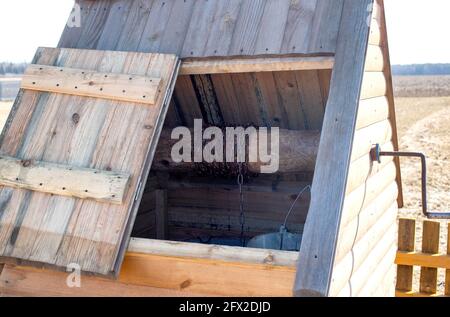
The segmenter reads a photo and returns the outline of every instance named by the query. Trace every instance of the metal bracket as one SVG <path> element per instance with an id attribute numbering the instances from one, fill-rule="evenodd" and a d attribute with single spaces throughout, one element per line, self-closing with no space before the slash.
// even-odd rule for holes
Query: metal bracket
<path id="1" fill-rule="evenodd" d="M 422 171 L 421 175 L 422 193 L 422 207 L 424 216 L 430 219 L 450 219 L 450 212 L 429 212 L 427 204 L 427 172 L 426 157 L 423 153 L 415 152 L 383 152 L 379 144 L 376 144 L 374 148 L 371 151 L 371 156 L 373 161 L 381 162 L 381 157 L 384 156 L 399 157 L 420 158 L 421 160 Z"/>

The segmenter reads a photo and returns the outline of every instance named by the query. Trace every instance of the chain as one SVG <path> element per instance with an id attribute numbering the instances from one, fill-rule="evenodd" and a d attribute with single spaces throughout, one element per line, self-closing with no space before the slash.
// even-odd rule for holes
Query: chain
<path id="1" fill-rule="evenodd" d="M 239 163 L 239 171 L 238 175 L 237 182 L 239 186 L 240 204 L 240 220 L 241 230 L 240 237 L 242 246 L 245 247 L 244 231 L 245 227 L 245 220 L 244 203 L 243 186 L 244 182 L 244 178 L 242 168 L 243 168 L 242 163 Z"/>

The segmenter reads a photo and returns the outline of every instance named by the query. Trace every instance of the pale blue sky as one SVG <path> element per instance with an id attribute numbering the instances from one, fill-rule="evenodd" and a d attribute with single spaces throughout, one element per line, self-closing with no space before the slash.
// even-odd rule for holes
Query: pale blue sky
<path id="1" fill-rule="evenodd" d="M 450 25 L 450 0 L 385 0 L 387 15 L 392 64 L 427 63 L 450 63 L 450 43 L 449 39 Z M 30 61 L 35 51 L 38 46 L 56 46 L 73 4 L 73 0 L 15 0 L 13 1 L 0 1 L 0 61 L 11 61 L 15 62 Z"/>

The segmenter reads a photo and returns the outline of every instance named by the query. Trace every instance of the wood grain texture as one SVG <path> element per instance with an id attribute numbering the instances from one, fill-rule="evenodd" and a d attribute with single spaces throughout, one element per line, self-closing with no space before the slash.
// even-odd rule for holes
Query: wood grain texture
<path id="1" fill-rule="evenodd" d="M 313 184 L 311 205 L 304 231 L 294 292 L 299 296 L 328 296 L 329 294 L 334 262 L 335 250 L 337 243 L 348 173 L 350 162 L 351 151 L 355 129 L 358 105 L 360 97 L 369 32 L 367 24 L 367 7 L 374 1 L 363 1 L 345 0 L 344 5 L 333 74 L 322 134 L 317 163 L 322 168 L 316 171 Z M 328 160 L 333 156 L 333 161 Z"/>
<path id="2" fill-rule="evenodd" d="M 382 46 L 385 67 L 384 72 L 387 83 L 387 91 L 386 95 L 389 103 L 389 118 L 390 118 L 393 131 L 392 140 L 395 151 L 399 151 L 399 140 L 397 126 L 396 114 L 392 76 L 391 63 L 390 59 L 388 35 L 387 29 L 386 16 L 384 6 L 384 0 L 377 0 L 376 3 L 375 9 L 377 9 L 377 16 L 381 30 L 381 48 Z M 401 173 L 400 158 L 394 158 L 397 169 L 397 176 L 396 181 L 399 189 L 398 202 L 399 208 L 402 208 L 404 204 L 403 198 L 402 179 Z M 375 24 L 373 28 L 377 27 Z"/>
<path id="3" fill-rule="evenodd" d="M 73 166 L 26 160 L 0 156 L 0 186 L 4 186 L 64 196 L 75 197 L 83 199 L 93 199 L 100 202 L 109 203 L 122 204 L 127 191 L 130 178 L 129 174 L 83 168 Z"/>
<path id="4" fill-rule="evenodd" d="M 121 263 L 119 250 L 123 244 L 127 244 L 128 229 L 134 222 L 135 198 L 138 202 L 143 189 L 139 184 L 146 181 L 146 168 L 151 162 L 156 144 L 154 137 L 160 129 L 168 106 L 166 94 L 172 90 L 171 81 L 178 68 L 177 57 L 165 55 L 103 51 L 41 48 L 37 51 L 34 64 L 85 69 L 98 72 L 125 73 L 162 79 L 161 91 L 154 107 L 147 107 L 137 103 L 126 103 L 94 98 L 42 92 L 43 93 L 22 91 L 2 135 L 0 149 L 1 155 L 101 170 L 113 170 L 131 175 L 130 189 L 126 194 L 123 205 L 103 204 L 90 200 L 84 200 L 4 187 L 0 188 L 0 200 L 4 211 L 0 221 L 0 250 L 3 257 L 34 263 L 45 263 L 62 269 L 70 263 L 78 263 L 83 271 L 101 274 L 111 274 L 119 271 L 116 267 L 116 262 Z"/>
<path id="5" fill-rule="evenodd" d="M 294 54 L 335 53 L 343 4 L 343 0 L 328 1 L 324 0 L 211 0 L 207 1 L 203 0 L 155 0 L 101 1 L 79 0 L 80 5 L 83 9 L 83 28 L 65 28 L 59 47 L 98 48 L 112 50 L 143 51 L 176 54 L 182 58 L 197 57 L 254 55 L 269 54 Z"/>
<path id="6" fill-rule="evenodd" d="M 435 254 L 439 253 L 440 233 L 440 222 L 424 221 L 423 225 L 422 242 L 422 253 Z M 433 294 L 437 293 L 437 275 L 438 273 L 436 268 L 422 267 L 420 275 L 420 292 L 424 293 Z"/>
<path id="7" fill-rule="evenodd" d="M 412 252 L 415 250 L 415 240 L 416 224 L 414 219 L 399 219 L 399 226 L 398 249 L 399 251 Z M 402 291 L 412 291 L 413 285 L 413 266 L 398 265 L 397 272 L 397 282 L 396 289 Z"/>
<path id="8" fill-rule="evenodd" d="M 160 78 L 153 78 L 142 76 L 138 76 L 131 74 L 101 73 L 83 69 L 79 69 L 41 65 L 29 65 L 24 73 L 21 84 L 21 89 L 25 89 L 58 93 L 62 93 L 79 96 L 92 97 L 116 100 L 127 102 L 153 104 L 156 102 L 160 88 L 161 82 Z"/>
<path id="9" fill-rule="evenodd" d="M 35 297 L 184 297 L 209 296 L 206 294 L 194 294 L 177 290 L 172 290 L 128 284 L 121 282 L 93 277 L 83 276 L 81 282 L 81 287 L 68 288 L 66 282 L 69 273 L 58 272 L 21 267 L 7 266 L 0 276 L 0 297 L 16 296 Z"/>
<path id="10" fill-rule="evenodd" d="M 326 57 L 294 57 L 258 58 L 215 60 L 200 61 L 202 60 L 187 61 L 183 62 L 180 71 L 180 75 L 216 74 L 231 73 L 244 73 L 248 72 L 252 73 L 261 72 L 274 72 L 285 71 L 308 70 L 332 69 L 334 64 L 334 58 L 325 56 Z"/>

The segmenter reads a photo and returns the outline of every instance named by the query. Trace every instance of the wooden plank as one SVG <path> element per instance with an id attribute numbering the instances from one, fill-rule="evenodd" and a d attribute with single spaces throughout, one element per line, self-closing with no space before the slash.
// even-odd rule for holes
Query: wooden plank
<path id="1" fill-rule="evenodd" d="M 254 264 L 226 262 L 214 260 L 165 256 L 136 253 L 127 253 L 120 276 L 119 281 L 130 284 L 186 291 L 190 293 L 200 293 L 223 296 L 292 296 L 292 287 L 295 276 L 295 267 L 282 267 L 266 264 Z"/>
<path id="2" fill-rule="evenodd" d="M 416 224 L 414 219 L 400 219 L 399 222 L 398 251 L 413 252 L 415 249 L 415 240 Z M 395 263 L 399 265 L 397 269 L 397 282 L 396 289 L 400 291 L 412 291 L 413 285 L 413 266 L 403 265 Z"/>
<path id="3" fill-rule="evenodd" d="M 149 104 L 155 104 L 158 97 L 161 84 L 161 79 L 129 74 L 102 73 L 84 69 L 80 69 L 31 64 L 27 67 L 21 83 L 21 88 L 39 91 L 44 91 L 56 93 L 62 93 L 74 95 L 109 99 L 130 102 L 135 102 Z"/>
<path id="4" fill-rule="evenodd" d="M 355 133 L 353 149 L 351 159 L 352 163 L 353 162 L 365 155 L 369 153 L 376 143 L 377 144 L 383 145 L 391 142 L 392 138 L 392 128 L 390 120 L 385 120 L 380 122 L 373 124 L 365 128 L 360 129 Z"/>
<path id="5" fill-rule="evenodd" d="M 447 269 L 445 275 L 446 273 L 445 280 L 445 295 L 446 295 L 450 296 L 450 269 Z M 450 257 L 450 223 L 448 224 L 447 233 L 447 255 L 449 255 Z"/>
<path id="6" fill-rule="evenodd" d="M 395 105 L 393 84 L 392 79 L 392 74 L 387 29 L 384 5 L 384 0 L 377 0 L 380 10 L 380 18 L 382 41 L 383 54 L 385 61 L 386 66 L 384 72 L 386 78 L 387 90 L 386 95 L 388 99 L 389 103 L 389 115 L 393 132 L 392 139 L 394 146 L 394 151 L 399 151 L 399 142 L 397 126 L 396 114 Z M 402 208 L 404 204 L 402 185 L 400 158 L 396 157 L 395 161 L 397 169 L 397 177 L 396 179 L 399 190 L 398 202 L 399 208 Z"/>
<path id="7" fill-rule="evenodd" d="M 59 49 L 40 49 L 35 64 L 91 70 L 104 73 L 127 73 L 154 78 L 162 78 L 161 90 L 155 107 L 145 107 L 138 103 L 129 103 L 125 108 L 122 102 L 93 98 L 41 92 L 34 98 L 23 99 L 4 132 L 0 148 L 2 153 L 11 157 L 21 157 L 102 170 L 122 171 L 133 176 L 123 204 L 101 204 L 92 200 L 83 200 L 41 193 L 0 188 L 0 195 L 6 211 L 0 220 L 1 225 L 0 243 L 3 256 L 34 262 L 47 262 L 54 267 L 64 268 L 70 263 L 78 263 L 83 271 L 101 274 L 114 274 L 121 261 L 120 249 L 127 244 L 139 202 L 150 167 L 160 130 L 164 119 L 178 67 L 178 59 L 172 55 L 106 51 Z M 79 123 L 75 125 L 72 118 L 75 113 L 80 115 Z M 49 54 L 55 57 L 48 60 Z"/>
<path id="8" fill-rule="evenodd" d="M 440 296 L 436 294 L 432 294 L 416 292 L 408 292 L 396 290 L 396 297 L 403 298 L 412 298 L 416 297 L 418 298 L 437 297 L 450 297 L 450 296 Z"/>
<path id="9" fill-rule="evenodd" d="M 376 19 L 372 19 L 372 22 L 370 31 L 369 44 L 381 46 L 382 44 L 381 31 L 377 20 Z"/>
<path id="10" fill-rule="evenodd" d="M 406 266 L 418 266 L 428 268 L 439 268 L 450 269 L 450 256 L 448 255 L 435 254 L 431 254 L 420 252 L 404 252 L 400 251 L 397 253 L 396 264 Z"/>
<path id="11" fill-rule="evenodd" d="M 387 95 L 387 83 L 385 75 L 383 72 L 366 72 L 364 75 L 364 80 L 363 80 L 361 96 L 361 100 L 378 97 Z"/>
<path id="12" fill-rule="evenodd" d="M 314 26 L 318 27 L 318 23 L 313 25 L 315 16 L 318 21 L 320 14 L 316 16 L 317 0 L 309 0 L 305 1 L 290 1 L 290 6 L 284 33 L 284 37 L 282 45 L 282 52 L 308 51 L 313 27 Z M 330 32 L 337 32 L 330 27 Z M 335 51 L 336 43 L 334 43 L 333 52 Z"/>
<path id="13" fill-rule="evenodd" d="M 303 237 L 297 274 L 294 291 L 297 296 L 328 296 L 329 294 L 339 229 L 343 206 L 355 128 L 364 70 L 364 64 L 369 32 L 367 25 L 367 7 L 374 1 L 368 0 L 345 0 L 344 5 L 333 74 L 330 91 L 317 161 L 317 165 L 322 167 L 315 172 L 312 190 L 313 194 Z M 334 161 L 329 162 L 332 156 Z"/>
<path id="14" fill-rule="evenodd" d="M 167 190 L 155 190 L 155 202 L 156 224 L 156 233 L 157 239 L 167 239 L 168 235 L 168 207 Z"/>
<path id="15" fill-rule="evenodd" d="M 298 252 L 281 251 L 277 250 L 258 249 L 235 247 L 216 245 L 209 245 L 194 243 L 140 239 L 132 238 L 127 252 L 149 254 L 165 256 L 195 258 L 237 263 L 247 263 L 291 267 L 295 267 L 298 259 Z"/>
<path id="16" fill-rule="evenodd" d="M 6 266 L 0 277 L 0 297 L 7 296 L 48 297 L 157 297 L 208 296 L 205 294 L 194 294 L 177 290 L 172 290 L 143 286 L 133 285 L 111 280 L 85 276 L 81 276 L 81 287 L 75 287 L 69 288 L 66 283 L 69 273 L 49 271 L 22 267 Z"/>
<path id="17" fill-rule="evenodd" d="M 370 45 L 369 44 L 366 60 L 365 71 L 368 72 L 380 72 L 384 71 L 387 65 L 384 57 L 383 50 L 380 46 Z"/>
<path id="18" fill-rule="evenodd" d="M 357 130 L 367 127 L 371 125 L 389 119 L 389 103 L 387 97 L 383 96 L 375 98 L 363 100 L 361 101 L 358 113 L 357 126 L 356 125 Z"/>
<path id="19" fill-rule="evenodd" d="M 304 70 L 332 69 L 334 64 L 334 57 L 330 56 L 319 56 L 315 57 L 278 57 L 250 58 L 240 59 L 236 58 L 232 59 L 216 60 L 202 60 L 186 61 L 182 63 L 180 74 L 181 75 L 214 74 L 234 73 L 257 72 L 287 71 Z"/>
<path id="20" fill-rule="evenodd" d="M 345 2 L 344 0 L 335 0 L 331 1 L 325 0 L 317 0 L 317 4 L 315 9 L 313 21 L 309 38 L 309 52 L 333 52 L 337 46 L 340 39 L 338 33 L 341 28 L 343 15 L 343 9 Z M 307 14 L 305 18 L 309 18 Z M 300 18 L 302 18 L 302 14 Z"/>
<path id="21" fill-rule="evenodd" d="M 83 199 L 93 199 L 100 202 L 109 203 L 122 204 L 127 191 L 130 178 L 129 174 L 118 172 L 103 171 L 96 169 L 90 169 L 58 164 L 13 158 L 4 156 L 0 156 L 0 185 L 64 196 L 75 197 Z"/>
<path id="22" fill-rule="evenodd" d="M 422 242 L 422 253 L 435 254 L 439 252 L 440 222 L 424 221 L 423 225 Z M 422 267 L 420 277 L 420 292 L 424 293 L 435 294 L 437 291 L 437 269 L 434 268 Z"/>

